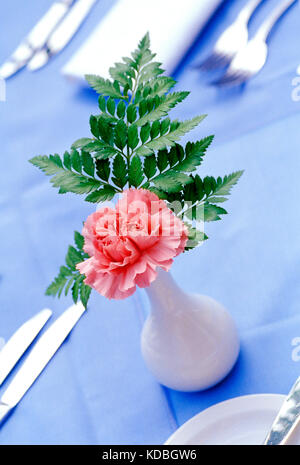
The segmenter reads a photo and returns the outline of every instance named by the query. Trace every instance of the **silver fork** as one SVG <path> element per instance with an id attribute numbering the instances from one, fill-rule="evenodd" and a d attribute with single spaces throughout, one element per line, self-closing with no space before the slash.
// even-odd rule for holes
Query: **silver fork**
<path id="1" fill-rule="evenodd" d="M 196 67 L 206 71 L 224 67 L 229 64 L 240 48 L 246 45 L 248 40 L 248 24 L 257 7 L 265 0 L 250 0 L 240 12 L 236 19 L 222 34 L 217 41 L 211 54 L 201 63 Z"/>
<path id="2" fill-rule="evenodd" d="M 235 56 L 225 74 L 219 79 L 211 83 L 218 86 L 239 85 L 245 82 L 258 73 L 262 69 L 266 62 L 268 53 L 268 47 L 267 43 L 273 28 L 277 22 L 287 11 L 293 4 L 297 3 L 298 0 L 284 0 L 281 4 L 277 6 L 266 20 L 262 24 L 255 35 Z"/>

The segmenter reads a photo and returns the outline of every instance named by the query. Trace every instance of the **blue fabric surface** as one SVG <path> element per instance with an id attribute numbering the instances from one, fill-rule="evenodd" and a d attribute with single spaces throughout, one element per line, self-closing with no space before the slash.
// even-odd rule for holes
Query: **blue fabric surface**
<path id="1" fill-rule="evenodd" d="M 300 260 L 299 173 L 300 169 L 299 146 L 300 104 L 291 100 L 292 82 L 300 57 L 296 43 L 300 22 L 298 6 L 291 10 L 273 34 L 268 62 L 263 71 L 244 88 L 233 91 L 219 91 L 206 85 L 205 80 L 193 67 L 209 50 L 215 40 L 245 2 L 227 0 L 175 72 L 179 88 L 192 91 L 192 95 L 172 113 L 182 119 L 204 112 L 210 115 L 191 136 L 195 139 L 216 132 L 216 141 L 201 168 L 201 173 L 219 175 L 245 168 L 245 174 L 227 204 L 229 214 L 222 222 L 209 225 L 207 229 L 210 240 L 202 247 L 177 258 L 172 270 L 174 277 L 186 290 L 210 295 L 222 302 L 232 314 L 240 330 L 242 345 L 240 358 L 231 375 L 221 384 L 206 392 L 189 394 L 172 391 L 159 386 L 145 367 L 140 352 L 140 331 L 149 306 L 143 291 L 122 302 L 107 301 L 94 292 L 89 309 L 52 361 L 2 428 L 0 444 L 149 444 L 164 442 L 177 426 L 208 406 L 238 395 L 263 392 L 286 393 L 299 373 L 299 362 L 292 360 L 292 340 L 300 335 Z M 26 162 L 31 156 L 56 152 L 61 154 L 77 137 L 88 135 L 88 117 L 98 108 L 95 94 L 63 80 L 59 70 L 114 2 L 101 0 L 69 46 L 45 68 L 36 74 L 20 73 L 7 83 L 7 102 L 0 102 L 1 132 L 0 207 L 0 337 L 8 338 L 20 324 L 42 308 L 49 306 L 56 317 L 71 303 L 70 299 L 53 300 L 44 296 L 44 290 L 61 265 L 74 229 L 80 229 L 83 220 L 95 207 L 70 194 L 59 198 L 46 177 Z M 51 0 L 34 0 L 27 2 L 1 2 L 0 62 L 6 58 L 50 4 Z M 252 32 L 277 0 L 269 0 L 260 9 L 251 25 Z M 9 383 L 11 376 L 1 388 L 0 394 Z"/>

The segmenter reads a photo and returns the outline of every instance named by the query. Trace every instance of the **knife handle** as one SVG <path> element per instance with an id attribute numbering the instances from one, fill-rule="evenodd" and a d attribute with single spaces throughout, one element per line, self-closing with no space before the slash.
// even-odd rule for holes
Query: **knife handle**
<path id="1" fill-rule="evenodd" d="M 4 403 L 0 401 L 0 424 L 4 421 L 9 414 L 12 409 L 11 407 Z"/>
<path id="2" fill-rule="evenodd" d="M 300 416 L 300 378 L 298 378 L 284 402 L 278 414 L 275 419 L 273 424 L 264 442 L 264 445 L 281 445 L 285 444 L 288 440 L 290 436 L 295 429 L 299 422 Z"/>
<path id="3" fill-rule="evenodd" d="M 73 1 L 56 1 L 39 21 L 29 34 L 27 37 L 27 43 L 35 50 L 36 50 L 44 46 L 45 43 L 51 33 L 70 8 L 71 8 Z"/>
<path id="4" fill-rule="evenodd" d="M 50 37 L 46 45 L 53 55 L 54 54 L 60 52 L 68 43 L 74 35 L 79 28 L 85 18 L 97 0 L 78 0 Z"/>

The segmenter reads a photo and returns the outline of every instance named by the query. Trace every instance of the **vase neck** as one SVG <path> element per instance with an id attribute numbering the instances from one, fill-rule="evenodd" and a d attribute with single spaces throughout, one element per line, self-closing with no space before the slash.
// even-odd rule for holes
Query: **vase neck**
<path id="1" fill-rule="evenodd" d="M 167 272 L 160 269 L 158 272 L 158 275 L 156 279 L 149 287 L 145 288 L 147 294 L 151 305 L 151 309 L 154 314 L 160 314 L 172 311 L 177 308 L 179 303 L 186 298 L 186 295 L 177 284 L 173 278 L 170 272 Z"/>

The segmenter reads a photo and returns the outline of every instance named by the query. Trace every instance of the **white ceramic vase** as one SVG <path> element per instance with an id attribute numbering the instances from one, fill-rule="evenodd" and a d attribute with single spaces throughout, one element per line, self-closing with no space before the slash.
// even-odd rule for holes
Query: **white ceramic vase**
<path id="1" fill-rule="evenodd" d="M 170 273 L 160 270 L 157 279 L 146 289 L 151 305 L 151 311 L 146 321 L 142 332 L 141 341 L 142 354 L 149 369 L 160 383 L 172 389 L 183 391 L 197 391 L 206 389 L 221 381 L 230 371 L 235 363 L 239 352 L 239 340 L 236 328 L 232 318 L 222 305 L 208 296 L 187 294 L 180 289 L 173 279 Z"/>

